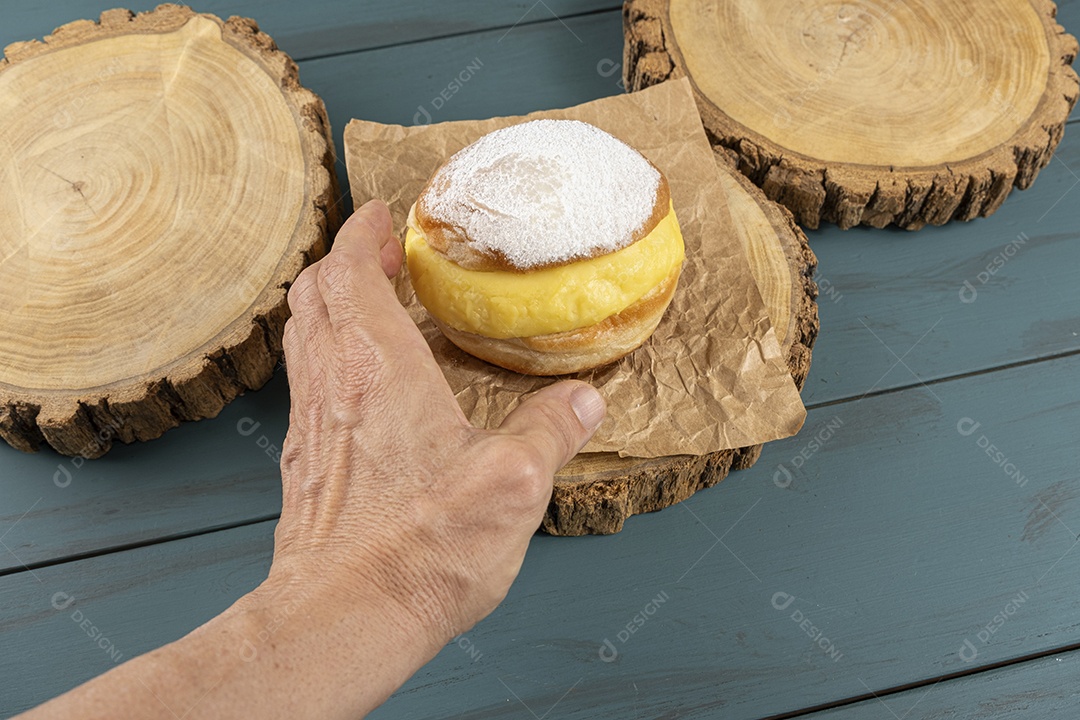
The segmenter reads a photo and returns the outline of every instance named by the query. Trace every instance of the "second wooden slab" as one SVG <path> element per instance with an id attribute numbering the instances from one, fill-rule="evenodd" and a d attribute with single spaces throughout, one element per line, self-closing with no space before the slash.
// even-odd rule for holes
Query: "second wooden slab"
<path id="1" fill-rule="evenodd" d="M 0 437 L 19 450 L 32 451 L 46 444 L 63 454 L 88 458 L 101 456 L 116 442 L 152 440 L 180 422 L 216 416 L 229 400 L 270 380 L 280 354 L 288 287 L 307 263 L 321 257 L 338 221 L 336 175 L 329 122 L 322 101 L 299 83 L 297 66 L 251 20 L 201 15 L 178 5 L 164 5 L 149 13 L 109 10 L 96 21 L 77 21 L 58 28 L 43 41 L 10 44 L 0 65 L 0 144 L 5 160 L 0 172 L 0 410 Z"/>
<path id="2" fill-rule="evenodd" d="M 622 458 L 615 453 L 591 453 L 578 456 L 556 475 L 553 497 L 541 527 L 552 535 L 610 534 L 620 531 L 627 516 L 658 510 L 683 501 L 701 489 L 715 485 L 733 469 L 749 468 L 759 457 L 762 445 L 695 456 L 687 455 L 648 459 Z M 717 161 L 734 227 L 738 228 L 755 278 L 797 386 L 801 389 L 810 367 L 811 349 L 818 333 L 817 288 L 812 278 L 817 263 L 804 235 L 785 208 L 767 199 L 762 192 L 734 169 L 726 155 L 717 154 Z"/>
<path id="3" fill-rule="evenodd" d="M 736 154 L 740 170 L 764 190 L 767 196 L 787 206 L 800 224 L 815 229 L 822 220 L 847 228 L 861 223 L 877 227 L 893 224 L 907 229 L 988 215 L 998 208 L 1014 186 L 1026 189 L 1052 157 L 1078 93 L 1077 75 L 1071 69 L 1078 43 L 1054 21 L 1056 6 L 1049 0 L 888 0 L 843 3 L 829 0 L 631 0 L 624 6 L 624 72 L 627 89 L 638 90 L 674 77 L 689 76 L 710 142 Z"/>

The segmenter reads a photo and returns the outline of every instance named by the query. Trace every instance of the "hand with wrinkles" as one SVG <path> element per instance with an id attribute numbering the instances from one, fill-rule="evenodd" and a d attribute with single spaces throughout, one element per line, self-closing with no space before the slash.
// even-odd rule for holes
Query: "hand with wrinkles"
<path id="1" fill-rule="evenodd" d="M 604 417 L 604 402 L 592 387 L 577 381 L 558 382 L 529 397 L 495 430 L 476 429 L 464 416 L 422 336 L 397 299 L 389 279 L 401 268 L 402 248 L 392 234 L 389 211 L 381 201 L 371 201 L 344 224 L 329 255 L 302 272 L 288 293 L 292 316 L 285 328 L 284 344 L 291 396 L 290 423 L 282 454 L 283 503 L 268 580 L 216 618 L 176 642 L 128 662 L 29 713 L 25 717 L 173 718 L 173 713 L 207 717 L 358 718 L 376 707 L 452 638 L 482 619 L 505 597 L 549 501 L 554 473 L 580 450 Z"/>

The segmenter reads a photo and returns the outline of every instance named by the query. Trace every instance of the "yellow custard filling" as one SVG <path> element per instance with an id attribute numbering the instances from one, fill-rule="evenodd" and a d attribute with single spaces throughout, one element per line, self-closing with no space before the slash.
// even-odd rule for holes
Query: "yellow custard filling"
<path id="1" fill-rule="evenodd" d="M 612 253 L 555 267 L 523 272 L 470 270 L 460 267 L 430 247 L 422 236 L 410 227 L 406 233 L 405 247 L 408 270 L 418 299 L 433 316 L 455 329 L 498 339 L 535 336 L 572 330 L 592 325 L 624 310 L 662 282 L 685 258 L 683 239 L 673 208 L 669 211 L 650 233 L 631 245 Z"/>

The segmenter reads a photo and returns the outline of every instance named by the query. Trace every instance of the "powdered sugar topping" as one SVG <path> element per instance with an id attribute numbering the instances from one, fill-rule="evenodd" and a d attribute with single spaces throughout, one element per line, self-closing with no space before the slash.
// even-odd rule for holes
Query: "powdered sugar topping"
<path id="1" fill-rule="evenodd" d="M 424 200 L 424 211 L 431 219 L 451 226 L 459 239 L 488 254 L 501 254 L 510 264 L 522 269 L 549 265 L 617 250 L 631 243 L 654 210 L 661 175 L 637 151 L 611 135 L 587 123 L 570 120 L 536 120 L 496 130 L 456 153 L 437 173 Z"/>

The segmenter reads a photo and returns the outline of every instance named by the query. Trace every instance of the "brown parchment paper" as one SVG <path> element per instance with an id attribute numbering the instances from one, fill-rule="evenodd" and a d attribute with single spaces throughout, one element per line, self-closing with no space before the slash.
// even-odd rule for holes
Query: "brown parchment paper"
<path id="1" fill-rule="evenodd" d="M 534 118 L 572 118 L 592 123 L 637 148 L 666 174 L 686 245 L 686 260 L 675 298 L 653 336 L 645 345 L 613 365 L 576 376 L 598 388 L 608 403 L 608 416 L 583 452 L 615 452 L 622 456 L 647 458 L 683 454 L 701 454 L 766 442 L 797 433 L 806 415 L 726 207 L 717 167 L 686 80 L 668 82 L 640 92 L 597 100 L 567 109 L 536 112 L 529 115 L 406 127 L 352 119 L 344 133 L 346 162 L 355 206 L 379 196 L 390 205 L 396 231 L 403 235 L 408 211 L 432 173 L 452 154 L 492 130 Z M 466 415 L 479 427 L 496 427 L 524 396 L 555 380 L 522 375 L 487 364 L 462 351 L 445 339 L 416 299 L 404 267 L 395 282 L 398 296 L 426 337 Z"/>

